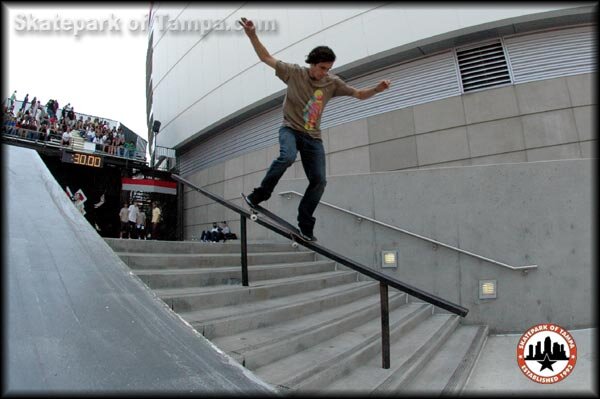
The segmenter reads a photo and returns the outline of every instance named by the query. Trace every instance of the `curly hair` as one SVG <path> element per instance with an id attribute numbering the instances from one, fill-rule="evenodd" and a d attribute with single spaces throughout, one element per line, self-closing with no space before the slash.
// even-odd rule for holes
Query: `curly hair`
<path id="1" fill-rule="evenodd" d="M 305 62 L 309 64 L 317 64 L 321 62 L 335 62 L 336 56 L 332 49 L 326 46 L 318 46 L 311 51 L 307 57 Z"/>

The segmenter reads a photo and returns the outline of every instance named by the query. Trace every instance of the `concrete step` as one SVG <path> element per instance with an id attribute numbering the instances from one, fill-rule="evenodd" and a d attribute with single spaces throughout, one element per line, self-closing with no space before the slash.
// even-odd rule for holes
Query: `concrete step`
<path id="1" fill-rule="evenodd" d="M 303 387 L 306 387 L 306 383 L 318 384 L 319 388 L 332 392 L 343 392 L 383 394 L 399 391 L 400 387 L 416 375 L 431 358 L 437 350 L 456 328 L 459 321 L 458 316 L 447 314 L 433 314 L 426 320 L 422 322 L 409 332 L 389 338 L 391 342 L 390 353 L 391 365 L 390 369 L 382 369 L 381 353 L 358 366 L 351 369 L 347 367 L 343 370 L 337 370 L 337 375 L 344 377 L 333 380 L 329 376 L 320 376 L 304 383 Z M 332 382 L 327 384 L 327 380 Z"/>
<path id="2" fill-rule="evenodd" d="M 190 254 L 205 253 L 241 253 L 241 249 L 240 240 L 233 240 L 225 242 L 211 243 L 207 243 L 195 241 L 172 241 L 150 240 L 121 239 L 115 238 L 104 238 L 108 245 L 117 253 L 124 252 L 129 252 L 151 254 L 159 254 L 172 253 L 179 254 L 186 253 Z M 295 249 L 288 243 L 276 243 L 272 242 L 250 243 L 247 245 L 249 253 L 268 252 L 279 252 L 301 251 L 305 250 L 300 248 Z"/>
<path id="3" fill-rule="evenodd" d="M 459 326 L 432 358 L 416 377 L 400 388 L 401 392 L 408 394 L 426 394 L 440 396 L 459 395 L 464 386 L 488 335 L 488 326 Z"/>
<path id="4" fill-rule="evenodd" d="M 156 294 L 175 312 L 189 312 L 203 309 L 237 305 L 243 303 L 247 303 L 283 297 L 322 289 L 339 285 L 352 283 L 357 281 L 356 273 L 348 271 L 332 271 L 334 272 L 317 273 L 304 276 L 298 276 L 267 280 L 258 280 L 250 279 L 249 287 L 237 286 L 222 286 L 164 289 L 155 290 Z"/>
<path id="5" fill-rule="evenodd" d="M 352 270 L 303 248 L 293 248 L 287 243 L 258 242 L 249 244 L 249 287 L 241 286 L 241 265 L 239 241 L 222 243 L 174 242 L 106 239 L 123 260 L 141 280 L 151 287 L 162 300 L 199 332 L 263 380 L 280 388 L 282 393 L 350 394 L 417 394 L 452 395 L 461 393 L 489 331 L 486 326 L 460 326 L 458 317 L 394 290 L 389 293 L 390 319 L 391 369 L 382 369 L 379 284 Z"/>
<path id="6" fill-rule="evenodd" d="M 322 390 L 327 381 L 332 381 L 353 369 L 357 368 L 381 352 L 381 324 L 380 319 L 374 319 L 355 328 L 350 329 L 327 341 L 322 342 L 294 355 L 285 358 L 254 370 L 255 374 L 264 380 L 285 390 L 300 390 L 308 392 L 315 390 Z M 389 313 L 390 327 L 390 337 L 412 329 L 419 325 L 432 314 L 432 307 L 428 305 L 411 303 L 406 306 L 402 306 Z"/>
<path id="7" fill-rule="evenodd" d="M 136 270 L 135 274 L 147 285 L 152 289 L 169 288 L 200 287 L 214 285 L 238 285 L 242 284 L 241 266 L 234 267 L 204 268 L 169 269 L 165 270 Z M 335 261 L 313 261 L 309 262 L 288 263 L 265 265 L 253 265 L 248 267 L 248 277 L 250 281 L 282 278 L 288 276 L 295 276 L 335 271 Z"/>
<path id="8" fill-rule="evenodd" d="M 162 254 L 128 253 L 118 252 L 117 254 L 125 264 L 134 270 L 141 269 L 171 269 L 186 268 L 217 267 L 221 266 L 228 267 L 236 266 L 241 268 L 241 255 L 232 253 L 212 254 L 207 253 L 191 254 Z M 306 262 L 315 260 L 315 253 L 308 251 L 297 252 L 274 252 L 252 253 L 248 253 L 248 265 L 255 265 L 276 264 L 286 262 Z"/>
<path id="9" fill-rule="evenodd" d="M 354 302 L 286 322 L 267 328 L 261 328 L 225 337 L 216 338 L 212 341 L 220 348 L 228 353 L 246 367 L 252 370 L 296 353 L 324 341 L 331 339 L 348 330 L 356 327 L 380 316 L 380 301 L 379 294 L 375 294 Z M 397 292 L 390 295 L 389 302 L 389 309 L 392 310 L 406 304 L 408 295 Z"/>
<path id="10" fill-rule="evenodd" d="M 190 323 L 193 327 L 208 339 L 235 334 L 245 331 L 274 325 L 320 311 L 361 299 L 378 291 L 380 286 L 376 283 L 360 281 L 294 295 L 257 302 L 217 308 L 206 309 L 194 312 L 184 312 L 179 315 Z"/>

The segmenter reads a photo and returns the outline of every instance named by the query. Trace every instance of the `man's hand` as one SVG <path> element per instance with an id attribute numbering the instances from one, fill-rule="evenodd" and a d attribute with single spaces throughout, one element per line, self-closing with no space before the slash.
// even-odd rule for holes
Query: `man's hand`
<path id="1" fill-rule="evenodd" d="M 391 83 L 391 81 L 389 80 L 383 80 L 379 82 L 375 89 L 376 92 L 379 93 L 386 90 L 390 87 Z"/>
<path id="2" fill-rule="evenodd" d="M 277 59 L 271 56 L 267 50 L 262 44 L 258 38 L 256 34 L 256 29 L 252 21 L 243 17 L 237 22 L 243 27 L 245 32 L 249 38 L 252 44 L 254 49 L 260 60 L 275 70 Z"/>
<path id="3" fill-rule="evenodd" d="M 387 90 L 391 84 L 391 80 L 382 80 L 374 87 L 367 89 L 356 89 L 352 96 L 360 100 L 364 100 L 369 98 L 373 96 L 377 93 Z"/>
<path id="4" fill-rule="evenodd" d="M 241 20 L 236 21 L 243 27 L 245 32 L 248 37 L 251 37 L 256 35 L 256 29 L 252 21 L 247 19 L 244 17 L 242 17 Z"/>

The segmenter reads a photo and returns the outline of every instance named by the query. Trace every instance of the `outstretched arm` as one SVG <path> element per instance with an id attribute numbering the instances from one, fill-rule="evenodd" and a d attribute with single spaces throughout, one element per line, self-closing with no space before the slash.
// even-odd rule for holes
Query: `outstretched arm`
<path id="1" fill-rule="evenodd" d="M 278 60 L 273 57 L 270 54 L 260 41 L 257 36 L 255 27 L 252 21 L 242 17 L 238 23 L 243 27 L 246 34 L 249 38 L 260 60 L 265 63 L 270 67 L 275 68 L 276 61 Z"/>
<path id="2" fill-rule="evenodd" d="M 381 80 L 378 85 L 372 88 L 364 89 L 356 89 L 352 96 L 360 100 L 364 100 L 369 98 L 376 94 L 388 89 L 391 83 L 390 80 Z"/>

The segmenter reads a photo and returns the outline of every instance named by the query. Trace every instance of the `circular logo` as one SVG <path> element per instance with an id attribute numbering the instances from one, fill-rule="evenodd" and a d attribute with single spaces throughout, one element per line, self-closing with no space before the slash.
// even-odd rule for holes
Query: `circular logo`
<path id="1" fill-rule="evenodd" d="M 535 325 L 529 329 L 523 334 L 519 340 L 517 348 L 517 360 L 519 367 L 525 376 L 537 383 L 544 384 L 553 384 L 561 381 L 572 373 L 577 359 L 577 349 L 574 338 L 567 330 L 557 325 L 549 323 Z"/>

